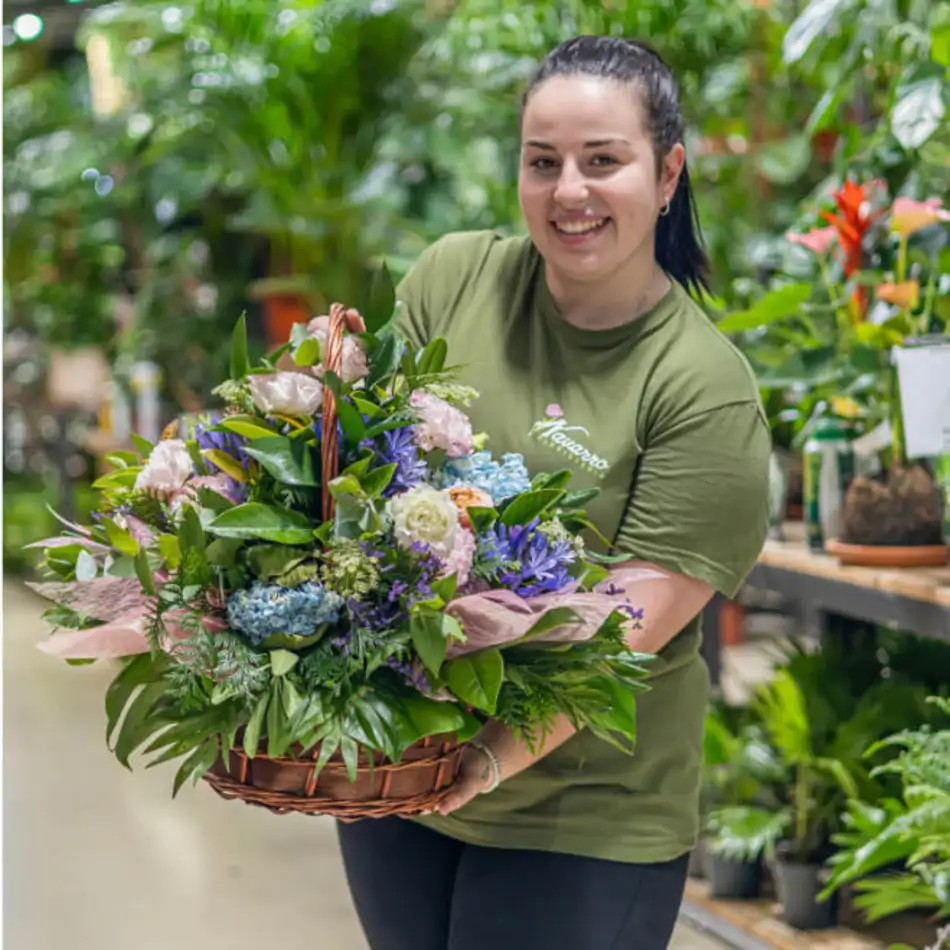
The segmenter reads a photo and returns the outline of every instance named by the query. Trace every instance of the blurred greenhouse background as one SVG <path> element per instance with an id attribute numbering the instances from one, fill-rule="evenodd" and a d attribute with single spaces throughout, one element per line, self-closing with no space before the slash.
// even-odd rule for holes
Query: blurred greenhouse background
<path id="1" fill-rule="evenodd" d="M 47 503 L 68 514 L 83 512 L 100 458 L 135 429 L 152 436 L 177 412 L 202 407 L 223 364 L 232 323 L 246 309 L 258 349 L 334 298 L 360 305 L 369 271 L 383 259 L 398 278 L 429 241 L 448 231 L 471 228 L 521 229 L 515 185 L 518 99 L 527 75 L 544 52 L 573 33 L 609 33 L 650 39 L 680 76 L 689 127 L 688 148 L 716 278 L 710 316 L 747 311 L 784 281 L 813 279 L 814 258 L 783 235 L 817 223 L 816 202 L 847 175 L 885 179 L 892 194 L 945 195 L 950 181 L 946 70 L 950 57 L 950 6 L 925 0 L 274 0 L 110 3 L 9 2 L 4 9 L 4 561 L 7 571 L 28 568 L 22 544 L 51 532 Z M 789 445 L 828 377 L 822 348 L 807 326 L 758 320 L 757 332 L 740 338 L 759 370 L 779 445 Z M 941 288 L 938 310 L 950 299 Z"/>

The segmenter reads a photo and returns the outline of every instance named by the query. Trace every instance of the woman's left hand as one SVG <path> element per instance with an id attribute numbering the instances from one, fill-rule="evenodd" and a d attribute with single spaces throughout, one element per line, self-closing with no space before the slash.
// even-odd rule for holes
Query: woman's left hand
<path id="1" fill-rule="evenodd" d="M 441 815 L 448 815 L 465 805 L 490 786 L 492 779 L 492 764 L 485 753 L 470 746 L 463 751 L 458 777 L 445 798 L 436 809 Z"/>

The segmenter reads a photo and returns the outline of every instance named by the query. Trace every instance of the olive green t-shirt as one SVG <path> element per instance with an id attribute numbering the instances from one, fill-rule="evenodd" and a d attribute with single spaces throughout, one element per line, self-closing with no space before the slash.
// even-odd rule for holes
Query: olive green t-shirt
<path id="1" fill-rule="evenodd" d="M 461 379 L 482 394 L 468 410 L 475 432 L 486 432 L 494 458 L 508 452 L 523 453 L 530 474 L 573 467 L 572 488 L 599 487 L 602 491 L 587 510 L 592 520 L 618 551 L 705 582 L 729 597 L 735 594 L 757 558 L 767 533 L 770 435 L 753 374 L 744 359 L 677 283 L 650 312 L 624 326 L 602 331 L 581 330 L 564 321 L 548 291 L 541 258 L 528 238 L 476 232 L 448 235 L 429 248 L 396 291 L 405 308 L 400 326 L 418 346 L 439 335 L 448 339 L 450 363 L 466 365 Z M 700 618 L 694 619 L 652 662 L 651 690 L 638 696 L 638 739 L 634 755 L 625 755 L 583 730 L 528 769 L 449 816 L 420 819 L 440 832 L 477 845 L 548 850 L 635 863 L 671 860 L 691 849 L 697 836 L 702 734 L 708 691 L 707 669 L 699 654 Z"/>

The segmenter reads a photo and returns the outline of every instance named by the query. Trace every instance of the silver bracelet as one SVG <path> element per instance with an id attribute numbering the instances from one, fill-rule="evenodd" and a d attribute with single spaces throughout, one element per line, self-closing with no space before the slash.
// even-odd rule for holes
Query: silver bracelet
<path id="1" fill-rule="evenodd" d="M 493 775 L 492 782 L 488 788 L 482 790 L 480 794 L 486 794 L 495 790 L 500 785 L 500 766 L 498 758 L 492 749 L 486 744 L 477 739 L 473 739 L 468 741 L 471 747 L 485 754 L 491 764 Z"/>

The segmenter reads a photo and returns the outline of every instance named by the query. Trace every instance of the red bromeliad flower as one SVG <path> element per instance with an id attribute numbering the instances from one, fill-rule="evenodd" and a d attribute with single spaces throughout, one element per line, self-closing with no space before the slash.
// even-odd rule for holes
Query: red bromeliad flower
<path id="1" fill-rule="evenodd" d="M 844 182 L 841 189 L 833 193 L 839 213 L 822 212 L 822 216 L 836 229 L 839 244 L 843 253 L 843 267 L 846 280 L 863 268 L 863 241 L 865 234 L 886 209 L 882 208 L 873 209 L 869 195 L 870 191 L 882 183 L 870 182 L 865 185 L 858 185 L 849 180 Z M 856 317 L 860 320 L 867 311 L 867 288 L 857 287 L 851 297 L 857 311 Z"/>

